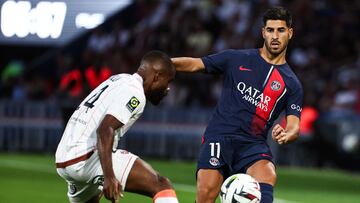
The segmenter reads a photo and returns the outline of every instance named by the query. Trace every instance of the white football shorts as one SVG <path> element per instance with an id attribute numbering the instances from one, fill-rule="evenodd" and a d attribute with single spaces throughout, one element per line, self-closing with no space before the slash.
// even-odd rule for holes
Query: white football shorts
<path id="1" fill-rule="evenodd" d="M 83 203 L 89 200 L 93 197 L 100 194 L 102 191 L 104 179 L 99 157 L 97 151 L 95 151 L 90 158 L 84 161 L 68 166 L 65 168 L 57 168 L 57 171 L 60 176 L 65 179 L 68 184 L 68 192 L 67 194 L 71 203 Z M 116 152 L 112 153 L 112 157 L 113 169 L 116 177 L 120 183 L 123 191 L 125 188 L 126 182 L 134 162 L 139 157 L 125 150 L 118 149 Z"/>

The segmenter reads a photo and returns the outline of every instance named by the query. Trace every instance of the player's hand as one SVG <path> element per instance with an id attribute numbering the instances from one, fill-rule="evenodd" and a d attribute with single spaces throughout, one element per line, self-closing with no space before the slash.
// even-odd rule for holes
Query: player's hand
<path id="1" fill-rule="evenodd" d="M 115 177 L 111 178 L 108 178 L 104 180 L 103 193 L 106 199 L 110 200 L 113 203 L 119 202 L 118 201 L 122 195 L 121 193 L 122 191 L 120 183 Z"/>
<path id="2" fill-rule="evenodd" d="M 288 142 L 289 138 L 286 132 L 285 133 L 285 129 L 278 124 L 276 124 L 273 129 L 272 132 L 272 136 L 273 140 L 277 142 L 279 144 L 286 144 Z"/>

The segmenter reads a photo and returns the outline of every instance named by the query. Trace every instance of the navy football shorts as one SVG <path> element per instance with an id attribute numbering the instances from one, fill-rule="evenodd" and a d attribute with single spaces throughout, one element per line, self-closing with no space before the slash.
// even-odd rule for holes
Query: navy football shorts
<path id="1" fill-rule="evenodd" d="M 246 173 L 246 170 L 254 163 L 259 160 L 268 160 L 274 163 L 272 154 L 270 149 L 268 145 L 265 141 L 254 141 L 244 140 L 244 138 L 219 136 L 220 137 L 210 137 L 205 139 L 201 147 L 198 161 L 197 170 L 202 169 L 217 169 L 223 175 L 224 179 L 235 173 Z"/>

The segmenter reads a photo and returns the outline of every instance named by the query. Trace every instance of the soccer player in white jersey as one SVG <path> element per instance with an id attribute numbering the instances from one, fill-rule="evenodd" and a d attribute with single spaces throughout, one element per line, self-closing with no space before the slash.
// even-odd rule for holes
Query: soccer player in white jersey
<path id="1" fill-rule="evenodd" d="M 85 202 L 90 203 L 99 202 L 102 194 L 112 202 L 117 202 L 124 191 L 132 192 L 152 197 L 154 203 L 178 203 L 176 195 L 168 179 L 160 175 L 148 164 L 132 153 L 117 148 L 118 141 L 141 115 L 145 107 L 146 99 L 156 105 L 169 91 L 168 84 L 174 79 L 176 71 L 169 57 L 160 51 L 151 51 L 144 55 L 137 72 L 133 74 L 120 74 L 112 76 L 101 84 L 88 95 L 81 103 L 72 115 L 68 122 L 56 152 L 56 165 L 58 174 L 65 179 L 68 185 L 68 195 L 70 202 L 75 203 Z"/>

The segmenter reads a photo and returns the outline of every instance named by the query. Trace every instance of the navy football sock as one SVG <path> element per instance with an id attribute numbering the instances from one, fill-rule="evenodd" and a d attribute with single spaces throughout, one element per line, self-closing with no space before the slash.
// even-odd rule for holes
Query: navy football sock
<path id="1" fill-rule="evenodd" d="M 273 186 L 269 184 L 265 183 L 260 183 L 261 196 L 261 200 L 260 203 L 272 203 L 273 201 Z"/>

